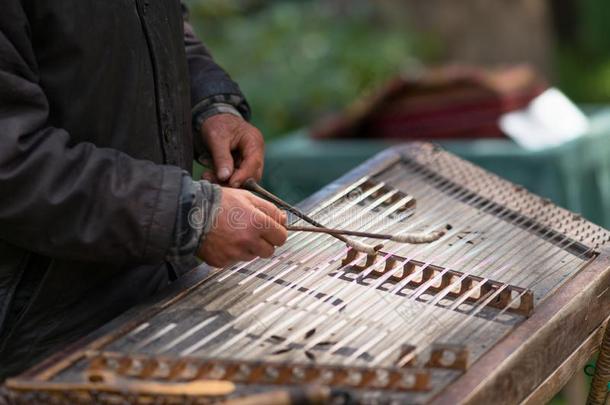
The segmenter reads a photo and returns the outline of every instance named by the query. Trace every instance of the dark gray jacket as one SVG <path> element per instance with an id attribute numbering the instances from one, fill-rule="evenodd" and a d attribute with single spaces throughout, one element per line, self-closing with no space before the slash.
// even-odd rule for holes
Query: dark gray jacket
<path id="1" fill-rule="evenodd" d="M 164 259 L 171 242 L 183 169 L 190 171 L 192 163 L 191 107 L 214 95 L 241 95 L 237 85 L 215 63 L 184 21 L 179 0 L 3 0 L 0 13 L 0 380 L 88 332 L 168 284 L 168 273 Z M 246 102 L 237 106 L 244 115 L 249 114 Z"/>

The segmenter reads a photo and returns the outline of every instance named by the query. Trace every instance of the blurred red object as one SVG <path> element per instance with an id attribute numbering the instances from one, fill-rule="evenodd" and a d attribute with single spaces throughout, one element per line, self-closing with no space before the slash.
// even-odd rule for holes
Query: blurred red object
<path id="1" fill-rule="evenodd" d="M 454 66 L 429 70 L 417 76 L 395 78 L 373 94 L 359 100 L 338 115 L 322 120 L 313 127 L 311 133 L 314 138 L 364 138 L 435 139 L 460 138 L 505 137 L 498 125 L 498 119 L 502 114 L 525 107 L 534 98 L 548 88 L 547 83 L 528 66 L 520 65 L 490 70 L 474 67 Z"/>

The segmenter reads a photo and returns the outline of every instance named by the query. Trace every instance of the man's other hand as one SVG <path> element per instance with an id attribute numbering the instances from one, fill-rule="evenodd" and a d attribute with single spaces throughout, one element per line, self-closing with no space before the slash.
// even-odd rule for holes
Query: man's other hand
<path id="1" fill-rule="evenodd" d="M 226 184 L 236 188 L 250 177 L 258 181 L 262 178 L 264 159 L 264 140 L 260 131 L 243 119 L 231 114 L 217 114 L 206 119 L 201 126 L 201 134 L 210 151 L 215 169 L 214 173 L 209 172 L 204 175 L 204 179 L 214 182 Z"/>
<path id="2" fill-rule="evenodd" d="M 284 244 L 287 237 L 287 231 L 284 226 L 286 219 L 286 214 L 271 203 L 243 190 L 228 188 L 223 188 L 222 193 L 221 205 L 211 228 L 200 247 L 197 255 L 208 264 L 215 267 L 224 267 L 240 261 L 248 261 L 258 257 L 270 258 L 276 247 Z"/>

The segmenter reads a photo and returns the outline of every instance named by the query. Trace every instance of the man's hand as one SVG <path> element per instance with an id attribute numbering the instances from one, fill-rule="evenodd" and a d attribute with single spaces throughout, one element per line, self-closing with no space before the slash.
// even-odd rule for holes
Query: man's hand
<path id="1" fill-rule="evenodd" d="M 208 264 L 215 267 L 224 267 L 240 261 L 247 261 L 259 257 L 270 258 L 276 247 L 284 244 L 287 237 L 287 231 L 284 226 L 286 219 L 286 214 L 271 203 L 255 196 L 247 191 L 223 187 L 221 204 L 214 223 L 201 245 L 197 255 Z"/>
<path id="2" fill-rule="evenodd" d="M 260 131 L 243 119 L 231 114 L 217 114 L 206 119 L 201 126 L 201 135 L 208 147 L 212 156 L 215 172 L 205 174 L 204 179 L 219 183 L 227 183 L 232 187 L 237 188 L 250 177 L 258 181 L 262 178 L 264 159 L 264 140 Z M 233 155 L 237 156 L 235 161 Z"/>

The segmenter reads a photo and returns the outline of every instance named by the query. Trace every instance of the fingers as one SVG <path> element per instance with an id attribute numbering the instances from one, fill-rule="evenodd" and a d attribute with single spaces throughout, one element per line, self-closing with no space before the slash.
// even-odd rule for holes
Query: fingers
<path id="1" fill-rule="evenodd" d="M 225 254 L 220 253 L 218 250 L 214 251 L 209 251 L 200 256 L 208 265 L 219 268 L 229 266 L 241 261 L 242 262 L 250 261 L 258 257 L 264 258 L 268 258 L 272 257 L 275 251 L 275 246 L 263 238 L 259 238 L 257 242 L 251 242 L 247 244 L 247 246 L 240 248 L 234 247 Z"/>
<path id="2" fill-rule="evenodd" d="M 201 130 L 213 159 L 216 177 L 222 182 L 228 182 L 232 187 L 237 188 L 248 178 L 253 178 L 258 181 L 262 176 L 264 160 L 264 141 L 261 132 L 246 121 L 231 114 L 219 114 L 208 118 L 203 122 Z M 233 159 L 232 152 L 236 152 L 237 159 Z"/>
<path id="3" fill-rule="evenodd" d="M 255 212 L 252 213 L 250 225 L 254 228 L 260 237 L 273 246 L 280 246 L 284 244 L 287 238 L 287 231 L 283 224 L 282 219 L 283 213 L 271 204 L 270 206 L 262 203 L 268 203 L 263 200 L 263 202 L 257 202 L 267 210 L 276 211 L 269 216 L 266 212 L 255 206 Z M 274 219 L 271 215 L 275 215 Z"/>
<path id="4" fill-rule="evenodd" d="M 262 199 L 250 194 L 249 197 L 253 205 L 263 214 L 261 232 L 262 237 L 273 246 L 280 246 L 284 244 L 287 238 L 287 231 L 284 225 L 285 225 L 287 218 L 285 213 L 270 202 Z"/>
<path id="5" fill-rule="evenodd" d="M 279 209 L 272 203 L 268 201 L 258 197 L 248 192 L 248 197 L 254 206 L 259 210 L 279 224 L 282 225 L 286 224 L 287 217 L 285 212 Z"/>
<path id="6" fill-rule="evenodd" d="M 240 166 L 233 174 L 230 179 L 230 185 L 233 187 L 239 187 L 247 179 L 252 178 L 259 182 L 262 176 L 264 163 L 264 143 L 262 135 L 256 128 L 249 126 L 247 129 L 248 132 L 242 136 L 236 146 L 240 154 L 242 160 Z"/>
<path id="7" fill-rule="evenodd" d="M 216 171 L 215 175 L 219 181 L 224 182 L 230 178 L 234 170 L 234 162 L 231 153 L 230 141 L 228 137 L 216 136 L 213 133 L 208 138 L 208 144 Z"/>
<path id="8" fill-rule="evenodd" d="M 263 239 L 261 239 L 258 247 L 256 252 L 259 257 L 264 258 L 271 258 L 275 250 L 275 246 Z"/>
<path id="9" fill-rule="evenodd" d="M 286 242 L 287 238 L 287 232 L 286 228 L 274 222 L 261 230 L 261 236 L 269 243 L 274 246 L 282 246 Z"/>

